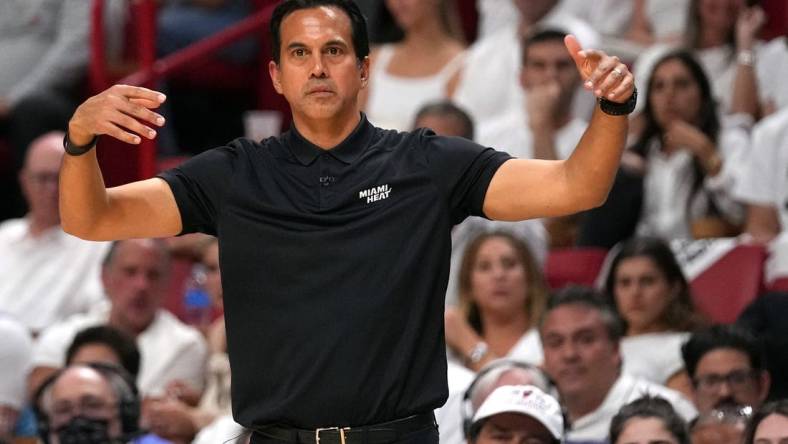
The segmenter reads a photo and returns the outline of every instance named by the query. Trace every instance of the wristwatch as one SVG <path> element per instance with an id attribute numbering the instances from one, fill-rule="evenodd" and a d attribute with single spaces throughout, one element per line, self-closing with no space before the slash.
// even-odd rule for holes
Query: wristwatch
<path id="1" fill-rule="evenodd" d="M 96 145 L 98 140 L 98 136 L 94 136 L 94 137 L 88 144 L 80 146 L 73 144 L 70 139 L 67 132 L 64 137 L 63 144 L 66 153 L 73 156 L 79 156 L 84 154 L 88 152 L 93 149 Z"/>
<path id="2" fill-rule="evenodd" d="M 618 116 L 627 115 L 634 111 L 637 101 L 637 88 L 634 88 L 631 96 L 626 102 L 622 103 L 614 102 L 604 98 L 600 98 L 599 101 L 600 109 L 605 113 L 609 115 Z"/>
<path id="3" fill-rule="evenodd" d="M 469 354 L 468 359 L 469 364 L 478 364 L 485 356 L 488 352 L 489 348 L 487 343 L 483 341 L 479 341 L 472 349 Z"/>

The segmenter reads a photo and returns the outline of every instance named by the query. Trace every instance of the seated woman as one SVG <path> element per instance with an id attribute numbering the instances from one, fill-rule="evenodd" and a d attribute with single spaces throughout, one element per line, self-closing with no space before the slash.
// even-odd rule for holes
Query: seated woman
<path id="1" fill-rule="evenodd" d="M 395 43 L 382 45 L 372 49 L 370 78 L 366 96 L 361 102 L 370 121 L 377 126 L 405 131 L 409 130 L 417 111 L 425 104 L 447 96 L 447 83 L 460 67 L 464 46 L 452 24 L 454 3 L 447 0 L 422 0 L 418 1 L 386 0 L 382 13 L 391 16 L 402 31 L 402 38 Z"/>
<path id="2" fill-rule="evenodd" d="M 620 344 L 623 364 L 623 372 L 685 392 L 690 389 L 681 354 L 681 347 L 692 331 L 701 325 L 702 317 L 695 311 L 687 281 L 670 248 L 661 240 L 654 238 L 633 238 L 623 243 L 612 261 L 605 282 L 605 293 L 625 323 L 625 335 Z"/>
<path id="3" fill-rule="evenodd" d="M 477 371 L 488 362 L 500 357 L 507 357 L 535 365 L 541 364 L 543 358 L 541 344 L 537 330 L 537 323 L 546 305 L 547 289 L 543 276 L 532 254 L 524 242 L 509 233 L 495 232 L 483 234 L 471 241 L 465 251 L 459 275 L 459 308 L 447 307 L 445 315 L 447 346 L 472 370 Z"/>
<path id="4" fill-rule="evenodd" d="M 687 425 L 667 400 L 657 397 L 652 397 L 647 395 L 623 406 L 616 416 L 612 419 L 610 429 L 610 444 L 619 444 L 639 442 L 657 443 L 690 444 L 690 438 Z"/>
<path id="5" fill-rule="evenodd" d="M 737 177 L 736 167 L 748 146 L 748 128 L 740 126 L 722 126 L 717 115 L 710 85 L 702 68 L 689 52 L 680 50 L 665 55 L 656 63 L 645 94 L 644 130 L 626 154 L 623 163 L 625 167 L 639 172 L 643 178 L 643 204 L 636 230 L 636 234 L 662 237 L 667 239 L 682 238 L 722 237 L 737 234 L 744 215 L 742 206 L 733 200 L 731 192 Z"/>

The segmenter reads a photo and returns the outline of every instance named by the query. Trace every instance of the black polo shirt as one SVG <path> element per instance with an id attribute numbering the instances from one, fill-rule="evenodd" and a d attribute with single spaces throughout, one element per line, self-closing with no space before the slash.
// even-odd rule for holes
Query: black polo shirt
<path id="1" fill-rule="evenodd" d="M 281 423 L 304 428 L 374 424 L 432 410 L 445 402 L 447 391 L 443 317 L 451 245 L 450 229 L 469 215 L 481 215 L 485 192 L 496 170 L 510 156 L 462 139 L 440 137 L 428 130 L 405 133 L 375 128 L 363 118 L 346 140 L 331 150 L 323 150 L 307 141 L 294 129 L 279 137 L 256 142 L 244 138 L 197 156 L 160 176 L 170 185 L 181 214 L 184 233 L 199 231 L 218 235 L 228 344 L 232 375 L 232 400 L 235 419 L 244 426 Z"/>

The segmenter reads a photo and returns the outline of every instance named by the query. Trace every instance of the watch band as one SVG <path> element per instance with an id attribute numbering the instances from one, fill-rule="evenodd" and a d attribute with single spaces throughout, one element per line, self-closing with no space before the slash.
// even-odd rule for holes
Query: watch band
<path id="1" fill-rule="evenodd" d="M 91 150 L 96 146 L 98 140 L 98 136 L 94 136 L 94 138 L 88 144 L 80 146 L 73 144 L 70 139 L 67 132 L 64 137 L 63 145 L 66 153 L 72 156 L 79 156 L 85 154 Z"/>
<path id="2" fill-rule="evenodd" d="M 469 354 L 468 358 L 468 362 L 472 364 L 478 364 L 485 357 L 489 350 L 489 347 L 487 343 L 483 341 L 479 341 L 473 348 Z"/>
<path id="3" fill-rule="evenodd" d="M 599 105 L 601 110 L 608 115 L 619 116 L 628 115 L 634 111 L 637 101 L 637 94 L 638 96 L 637 88 L 634 88 L 631 96 L 626 102 L 622 103 L 614 102 L 604 98 L 599 98 Z"/>

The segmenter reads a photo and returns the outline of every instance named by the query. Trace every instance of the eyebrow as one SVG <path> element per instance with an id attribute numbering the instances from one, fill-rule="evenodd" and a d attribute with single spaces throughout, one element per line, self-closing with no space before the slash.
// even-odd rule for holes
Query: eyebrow
<path id="1" fill-rule="evenodd" d="M 338 39 L 332 39 L 323 44 L 322 47 L 337 46 L 348 47 L 348 45 L 345 41 Z M 295 49 L 306 48 L 309 46 L 304 43 L 296 41 L 288 44 L 287 49 L 290 50 Z"/>

